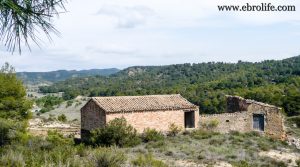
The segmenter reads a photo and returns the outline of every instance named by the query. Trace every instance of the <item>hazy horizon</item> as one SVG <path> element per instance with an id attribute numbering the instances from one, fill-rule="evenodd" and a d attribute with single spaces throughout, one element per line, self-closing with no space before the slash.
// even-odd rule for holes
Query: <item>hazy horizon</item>
<path id="1" fill-rule="evenodd" d="M 135 65 L 129 66 L 122 68 L 113 67 L 103 68 L 90 68 L 84 69 L 86 68 L 82 69 L 57 69 L 46 71 L 15 71 L 19 73 L 20 72 L 49 72 L 65 70 L 67 71 L 71 71 L 75 70 L 75 71 L 92 70 L 97 70 L 114 69 L 123 70 L 130 67 L 141 66 L 160 66 L 177 65 L 175 64 L 164 64 L 160 65 Z M 299 56 L 300 54 L 298 55 L 289 57 L 281 59 L 269 59 L 258 61 L 249 61 L 239 60 L 235 62 L 231 62 L 217 61 L 200 62 L 194 62 L 189 64 L 191 64 L 196 63 L 194 64 L 203 63 L 207 63 L 211 62 L 220 63 L 218 62 L 227 63 L 238 63 L 238 61 L 249 62 L 253 63 L 257 63 L 268 60 L 281 60 L 294 57 Z M 186 64 L 184 63 L 176 63 L 179 64 Z M 185 62 L 188 63 L 190 62 Z"/>

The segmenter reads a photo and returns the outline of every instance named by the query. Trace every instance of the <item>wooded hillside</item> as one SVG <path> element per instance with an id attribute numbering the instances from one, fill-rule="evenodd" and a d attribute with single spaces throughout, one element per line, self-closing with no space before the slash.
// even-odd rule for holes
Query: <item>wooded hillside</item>
<path id="1" fill-rule="evenodd" d="M 202 113 L 220 113 L 225 111 L 225 94 L 237 95 L 263 102 L 283 107 L 286 113 L 290 116 L 300 114 L 300 56 L 298 56 L 278 61 L 270 60 L 256 63 L 244 62 L 232 63 L 214 62 L 194 64 L 184 64 L 161 66 L 140 66 L 130 67 L 119 72 L 111 76 L 99 76 L 72 78 L 55 84 L 49 87 L 40 87 L 40 90 L 45 93 L 56 92 L 64 92 L 64 99 L 71 99 L 78 95 L 97 96 L 136 95 L 179 93 L 190 101 L 199 106 Z"/>

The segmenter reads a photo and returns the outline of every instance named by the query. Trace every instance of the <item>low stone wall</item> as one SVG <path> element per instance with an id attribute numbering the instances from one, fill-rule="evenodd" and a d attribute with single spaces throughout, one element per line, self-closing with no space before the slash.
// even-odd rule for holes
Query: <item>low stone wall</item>
<path id="1" fill-rule="evenodd" d="M 247 116 L 246 112 L 237 112 L 233 113 L 216 114 L 206 115 L 200 115 L 200 117 L 199 126 L 202 127 L 208 124 L 213 121 L 215 121 L 217 122 L 217 126 L 212 129 L 213 130 L 222 133 L 227 133 L 231 131 L 235 131 L 246 132 L 250 130 L 247 125 L 248 116 Z"/>

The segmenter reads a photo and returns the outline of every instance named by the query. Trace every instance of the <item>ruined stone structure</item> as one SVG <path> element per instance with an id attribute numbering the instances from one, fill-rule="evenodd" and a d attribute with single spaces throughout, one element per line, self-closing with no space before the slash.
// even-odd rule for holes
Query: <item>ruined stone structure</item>
<path id="1" fill-rule="evenodd" d="M 174 123 L 176 125 L 182 128 L 195 128 L 198 126 L 199 118 L 199 110 L 197 106 L 189 102 L 180 95 L 176 94 L 177 95 L 159 95 L 137 96 L 126 96 L 104 97 L 94 97 L 89 100 L 86 105 L 81 108 L 81 138 L 83 139 L 88 136 L 89 132 L 94 129 L 105 126 L 108 122 L 116 118 L 124 117 L 130 125 L 131 124 L 138 132 L 142 132 L 146 128 L 153 128 L 159 131 L 164 132 L 168 130 L 170 124 Z"/>
<path id="2" fill-rule="evenodd" d="M 284 129 L 283 116 L 281 112 L 281 108 L 263 103 L 258 102 L 251 100 L 241 98 L 243 97 L 233 96 L 227 96 L 227 113 L 220 114 L 204 115 L 200 115 L 200 126 L 207 125 L 210 121 L 218 122 L 218 125 L 214 129 L 214 130 L 222 133 L 226 133 L 230 131 L 237 131 L 244 132 L 257 131 L 264 134 L 274 138 L 284 139 L 286 137 Z"/>

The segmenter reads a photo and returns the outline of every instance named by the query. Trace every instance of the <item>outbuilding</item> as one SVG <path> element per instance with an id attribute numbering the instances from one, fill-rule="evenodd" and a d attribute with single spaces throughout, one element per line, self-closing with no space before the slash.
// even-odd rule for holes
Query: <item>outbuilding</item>
<path id="1" fill-rule="evenodd" d="M 282 113 L 281 108 L 271 105 L 244 98 L 237 96 L 231 96 L 227 95 L 227 112 L 220 114 L 200 114 L 200 128 L 204 128 L 208 124 L 211 122 L 217 122 L 216 128 L 215 126 L 213 130 L 222 133 L 227 133 L 231 131 L 248 132 L 255 131 L 270 137 L 285 140 L 286 136 L 284 125 L 284 118 Z"/>
<path id="2" fill-rule="evenodd" d="M 105 126 L 107 123 L 115 118 L 119 118 L 124 117 L 130 125 L 131 124 L 140 134 L 146 128 L 152 128 L 164 132 L 168 131 L 170 124 L 174 124 L 184 129 L 189 128 L 197 128 L 199 120 L 199 108 L 178 94 L 174 94 L 170 95 L 157 95 L 135 96 L 124 96 L 102 97 L 93 97 L 88 101 L 86 105 L 81 108 L 81 138 L 83 139 L 88 136 L 91 130 L 101 127 Z"/>

